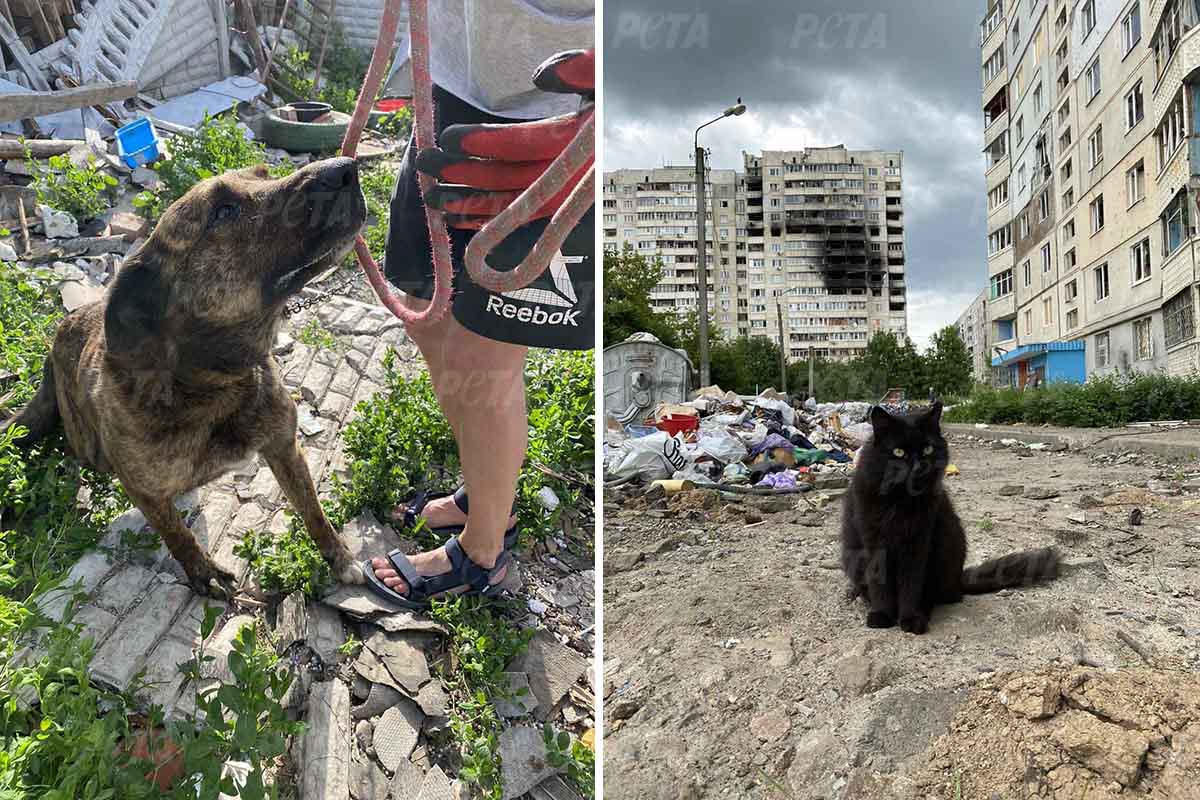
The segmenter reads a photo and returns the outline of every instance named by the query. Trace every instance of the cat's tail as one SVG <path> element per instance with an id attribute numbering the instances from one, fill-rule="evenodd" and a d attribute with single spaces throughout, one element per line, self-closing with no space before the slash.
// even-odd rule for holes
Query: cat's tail
<path id="1" fill-rule="evenodd" d="M 1059 576 L 1060 556 L 1055 548 L 1041 548 L 1014 553 L 989 560 L 977 566 L 964 569 L 962 580 L 962 589 L 965 594 L 980 594 L 1049 581 Z"/>

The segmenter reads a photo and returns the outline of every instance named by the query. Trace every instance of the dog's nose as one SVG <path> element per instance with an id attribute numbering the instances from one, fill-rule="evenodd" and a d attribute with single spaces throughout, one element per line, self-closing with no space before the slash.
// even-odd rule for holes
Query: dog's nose
<path id="1" fill-rule="evenodd" d="M 341 157 L 320 162 L 314 179 L 310 186 L 310 191 L 321 192 L 338 192 L 356 185 L 358 181 L 358 167 L 357 162 L 349 158 Z"/>

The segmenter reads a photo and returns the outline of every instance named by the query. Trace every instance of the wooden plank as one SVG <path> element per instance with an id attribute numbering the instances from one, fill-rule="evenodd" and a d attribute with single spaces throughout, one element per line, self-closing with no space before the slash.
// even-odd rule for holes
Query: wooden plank
<path id="1" fill-rule="evenodd" d="M 336 11 L 337 4 L 337 0 L 329 0 L 330 5 L 329 9 L 325 14 L 325 23 L 323 26 L 324 34 L 322 38 L 321 46 L 315 69 L 313 88 L 314 96 L 318 94 L 320 89 L 320 83 L 321 71 L 329 40 L 331 33 L 333 16 Z"/>
<path id="2" fill-rule="evenodd" d="M 235 8 L 239 22 L 243 29 L 243 33 L 247 40 L 253 57 L 258 68 L 260 82 L 266 83 L 266 54 L 259 36 L 253 8 L 248 0 L 234 0 Z"/>
<path id="3" fill-rule="evenodd" d="M 0 0 L 0 17 L 4 18 L 10 26 L 16 25 L 15 24 L 8 0 Z"/>
<path id="4" fill-rule="evenodd" d="M 43 7 L 39 0 L 22 0 L 26 13 L 30 18 L 36 35 L 41 39 L 40 46 L 45 47 L 58 39 L 57 33 L 50 24 L 47 18 Z"/>
<path id="5" fill-rule="evenodd" d="M 48 139 L 19 141 L 15 139 L 0 139 L 0 159 L 16 159 L 23 158 L 25 149 L 27 146 L 34 158 L 46 158 L 65 153 L 75 147 L 87 143 L 81 140 L 56 140 Z"/>
<path id="6" fill-rule="evenodd" d="M 269 52 L 263 74 L 264 76 L 270 74 L 271 66 L 274 60 L 277 49 L 282 39 L 282 34 L 284 30 L 282 26 L 283 17 L 286 17 L 288 9 L 291 4 L 291 0 L 284 0 L 283 12 L 281 16 L 280 25 L 277 29 L 276 39 Z"/>
<path id="7" fill-rule="evenodd" d="M 136 81 L 124 81 L 116 83 L 99 83 L 57 91 L 20 93 L 0 93 L 0 122 L 20 120 L 73 109 L 104 104 L 129 98 L 137 94 L 138 88 Z"/>
<path id="8" fill-rule="evenodd" d="M 229 23 L 226 12 L 226 5 L 224 0 L 211 0 L 211 6 L 213 11 L 218 37 L 218 54 L 220 75 L 223 80 L 233 74 L 230 62 L 230 52 Z"/>
<path id="9" fill-rule="evenodd" d="M 8 47 L 14 58 L 35 90 L 42 91 L 51 91 L 51 87 L 35 61 L 20 39 L 12 24 L 0 16 L 0 38 Z"/>

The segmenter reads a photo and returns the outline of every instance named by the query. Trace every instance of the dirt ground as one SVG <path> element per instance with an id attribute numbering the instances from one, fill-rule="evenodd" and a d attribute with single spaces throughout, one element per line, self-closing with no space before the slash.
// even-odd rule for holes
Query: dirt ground
<path id="1" fill-rule="evenodd" d="M 718 798 L 1013 800 L 1028 798 L 1200 798 L 1200 562 L 1200 468 L 1135 454 L 1122 456 L 1036 450 L 954 437 L 951 450 L 961 474 L 946 481 L 971 542 L 968 563 L 1027 547 L 1056 544 L 1070 567 L 1054 584 L 975 597 L 936 610 L 927 636 L 866 628 L 862 603 L 848 601 L 838 563 L 839 491 L 786 498 L 690 501 L 645 510 L 629 490 L 605 498 L 605 796 L 614 800 Z M 1142 510 L 1140 525 L 1130 524 L 1133 508 Z"/>

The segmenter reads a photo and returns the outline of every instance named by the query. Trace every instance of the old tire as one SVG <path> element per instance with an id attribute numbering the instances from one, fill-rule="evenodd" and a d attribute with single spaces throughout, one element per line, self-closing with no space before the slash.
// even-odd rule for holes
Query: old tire
<path id="1" fill-rule="evenodd" d="M 273 109 L 264 119 L 262 130 L 263 137 L 270 146 L 284 149 L 290 152 L 304 152 L 313 153 L 337 150 L 341 145 L 350 121 L 350 116 L 341 112 L 335 111 L 329 112 L 334 121 L 305 123 L 291 121 L 279 117 Z"/>

